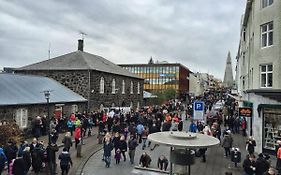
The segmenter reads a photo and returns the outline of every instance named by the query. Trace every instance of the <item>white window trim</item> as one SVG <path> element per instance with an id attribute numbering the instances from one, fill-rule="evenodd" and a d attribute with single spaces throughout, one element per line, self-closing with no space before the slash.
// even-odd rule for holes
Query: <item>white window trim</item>
<path id="1" fill-rule="evenodd" d="M 265 65 L 260 65 L 260 88 L 272 88 L 273 86 L 273 79 L 272 81 L 272 85 L 270 86 L 268 86 L 268 74 L 270 74 L 271 72 L 272 76 L 272 80 L 273 78 L 273 64 L 267 64 Z M 265 86 L 262 86 L 262 75 L 265 74 Z M 266 68 L 265 72 L 262 72 L 262 66 L 266 66 Z M 268 71 L 268 66 L 271 65 L 272 67 L 272 71 Z"/>
<path id="2" fill-rule="evenodd" d="M 137 88 L 137 94 L 140 94 L 140 83 L 138 81 Z"/>
<path id="3" fill-rule="evenodd" d="M 112 79 L 112 85 L 111 83 L 112 87 L 112 94 L 116 94 L 116 83 L 115 79 Z"/>
<path id="4" fill-rule="evenodd" d="M 122 80 L 122 94 L 125 94 L 125 82 L 126 81 Z"/>
<path id="5" fill-rule="evenodd" d="M 131 80 L 130 87 L 130 94 L 133 94 L 133 82 Z"/>
<path id="6" fill-rule="evenodd" d="M 28 110 L 25 108 L 18 108 L 16 111 L 16 122 L 20 128 L 26 128 L 28 124 Z M 25 120 L 25 123 L 22 121 Z"/>
<path id="7" fill-rule="evenodd" d="M 100 82 L 100 94 L 104 94 L 104 79 L 105 78 L 101 77 Z"/>
<path id="8" fill-rule="evenodd" d="M 271 47 L 275 44 L 274 43 L 272 40 L 272 45 L 269 45 L 269 33 L 272 32 L 273 34 L 273 38 L 271 39 L 274 39 L 274 25 L 273 21 L 270 21 L 270 22 L 263 24 L 260 26 L 261 36 L 260 34 L 261 40 L 260 38 L 261 43 L 261 48 L 263 49 Z M 266 36 L 266 46 L 264 46 L 262 45 L 263 43 L 263 34 L 266 34 L 267 38 Z M 272 23 L 273 27 L 273 29 L 269 30 L 269 24 Z M 267 30 L 264 32 L 262 31 L 262 27 L 265 26 L 266 26 Z"/>

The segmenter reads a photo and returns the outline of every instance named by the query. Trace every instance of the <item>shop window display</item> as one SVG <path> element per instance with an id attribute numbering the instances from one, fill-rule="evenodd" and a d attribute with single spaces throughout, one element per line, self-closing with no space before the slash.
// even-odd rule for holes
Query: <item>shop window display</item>
<path id="1" fill-rule="evenodd" d="M 281 122 L 280 117 L 281 119 L 281 114 L 273 114 L 265 113 L 264 116 L 264 147 L 265 149 L 274 150 L 277 145 L 276 141 L 279 140 L 281 140 Z"/>

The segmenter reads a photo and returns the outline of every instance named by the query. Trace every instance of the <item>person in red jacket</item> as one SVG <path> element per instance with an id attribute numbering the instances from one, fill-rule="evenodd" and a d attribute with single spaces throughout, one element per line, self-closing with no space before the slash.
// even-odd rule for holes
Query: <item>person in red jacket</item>
<path id="1" fill-rule="evenodd" d="M 75 140 L 75 148 L 77 148 L 77 146 L 81 139 L 81 126 L 79 125 L 75 130 L 74 136 Z"/>
<path id="2" fill-rule="evenodd" d="M 246 129 L 247 125 L 246 120 L 244 117 L 241 123 L 241 126 L 243 133 L 244 138 L 246 135 Z"/>

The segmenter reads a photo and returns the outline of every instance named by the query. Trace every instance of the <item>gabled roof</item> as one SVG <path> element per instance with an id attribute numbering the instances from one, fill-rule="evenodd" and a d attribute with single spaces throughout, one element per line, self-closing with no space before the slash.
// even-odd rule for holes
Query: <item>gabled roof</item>
<path id="1" fill-rule="evenodd" d="M 35 76 L 27 75 L 0 73 L 0 106 L 15 105 L 41 104 L 47 103 L 43 92 L 50 89 L 50 103 L 58 103 L 79 102 L 83 102 L 87 101 L 86 99 L 57 82 L 56 81 L 46 77 Z"/>
<path id="2" fill-rule="evenodd" d="M 142 79 L 142 78 L 130 72 L 115 64 L 100 56 L 81 51 L 77 51 L 73 52 L 63 55 L 47 60 L 33 64 L 29 65 L 16 69 L 17 70 L 93 70 L 110 73 L 120 75 L 131 77 L 135 78 Z"/>

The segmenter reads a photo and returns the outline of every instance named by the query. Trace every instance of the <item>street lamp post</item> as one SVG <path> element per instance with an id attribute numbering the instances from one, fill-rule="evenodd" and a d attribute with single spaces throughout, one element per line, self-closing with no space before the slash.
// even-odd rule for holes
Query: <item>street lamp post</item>
<path id="1" fill-rule="evenodd" d="M 51 143 L 50 127 L 50 109 L 49 105 L 50 95 L 50 91 L 44 91 L 45 98 L 47 101 L 47 117 L 48 123 L 47 121 L 48 125 L 48 128 L 47 126 L 48 132 L 48 145 L 52 144 Z"/>
<path id="2" fill-rule="evenodd" d="M 48 151 L 48 155 L 51 156 L 50 148 L 51 144 L 51 133 L 50 128 L 51 130 L 50 123 L 50 104 L 49 106 L 50 98 L 50 90 L 45 90 L 47 91 L 44 91 L 45 98 L 47 101 L 47 119 L 48 123 L 47 121 L 48 126 L 47 124 L 48 128 L 47 126 L 48 134 L 48 147 L 49 147 Z M 55 175 L 54 174 L 52 166 L 52 160 L 49 156 L 49 166 L 51 175 Z"/>

